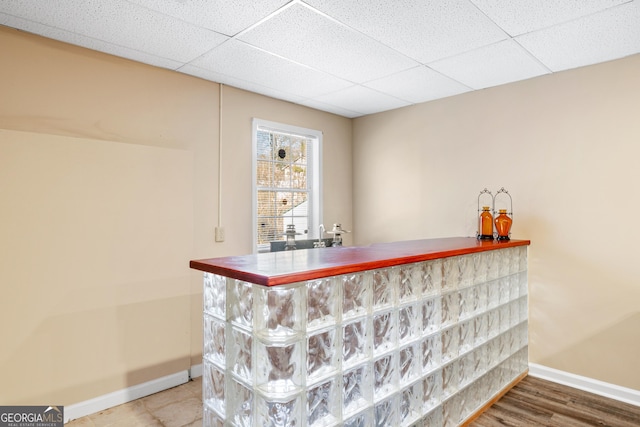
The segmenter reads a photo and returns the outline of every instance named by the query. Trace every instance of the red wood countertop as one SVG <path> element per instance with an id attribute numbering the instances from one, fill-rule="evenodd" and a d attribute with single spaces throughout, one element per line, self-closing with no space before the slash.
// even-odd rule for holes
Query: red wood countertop
<path id="1" fill-rule="evenodd" d="M 453 237 L 374 244 L 367 246 L 337 247 L 297 250 L 197 260 L 190 261 L 191 268 L 266 286 L 282 285 L 326 277 L 448 257 L 504 248 L 529 245 L 529 240 L 492 241 L 480 240 L 470 237 Z"/>

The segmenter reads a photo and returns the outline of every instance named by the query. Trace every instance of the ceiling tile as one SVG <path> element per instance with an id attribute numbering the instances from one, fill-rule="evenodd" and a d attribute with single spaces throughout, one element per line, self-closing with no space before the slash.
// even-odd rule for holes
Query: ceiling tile
<path id="1" fill-rule="evenodd" d="M 466 92 L 471 89 L 425 66 L 419 66 L 409 70 L 403 71 L 390 76 L 369 82 L 363 85 L 365 86 L 413 103 L 418 103 L 446 97 Z"/>
<path id="2" fill-rule="evenodd" d="M 371 114 L 376 112 L 398 108 L 410 105 L 410 103 L 359 85 L 355 85 L 346 89 L 326 95 L 317 97 L 313 100 L 320 102 L 337 106 L 347 110 L 357 112 L 361 115 Z"/>
<path id="3" fill-rule="evenodd" d="M 364 8 L 362 0 L 304 0 L 309 4 L 328 15 L 361 32 L 370 36 L 420 62 L 425 63 L 451 56 L 505 39 L 507 35 L 471 3 L 467 0 L 449 0 L 400 2 L 389 0 L 368 0 Z"/>
<path id="4" fill-rule="evenodd" d="M 318 110 L 324 111 L 345 117 L 349 118 L 353 118 L 358 117 L 363 115 L 357 112 L 352 111 L 333 105 L 325 103 L 312 99 L 307 99 L 299 102 L 299 104 Z"/>
<path id="5" fill-rule="evenodd" d="M 631 0 L 582 0 L 578 1 L 556 0 L 470 0 L 480 9 L 510 35 L 514 36 L 541 29 L 589 15 L 626 2 Z"/>
<path id="6" fill-rule="evenodd" d="M 243 80 L 250 81 L 262 86 L 288 93 L 294 93 L 304 98 L 317 96 L 349 87 L 353 84 L 325 73 L 312 69 L 273 55 L 234 39 L 230 40 L 194 61 L 192 61 L 191 65 Z"/>
<path id="7" fill-rule="evenodd" d="M 187 62 L 225 41 L 227 37 L 214 32 L 156 12 L 151 11 L 123 0 L 63 0 L 51 1 L 29 0 L 10 0 L 2 2 L 0 10 L 6 14 L 24 18 L 51 27 L 64 29 L 72 33 L 153 55 L 181 62 Z"/>
<path id="8" fill-rule="evenodd" d="M 80 35 L 56 28 L 47 26 L 20 18 L 0 13 L 0 23 L 8 26 L 63 42 L 132 60 L 159 67 L 174 70 L 183 65 L 183 63 L 160 57 L 124 47 L 105 42 Z"/>
<path id="9" fill-rule="evenodd" d="M 274 12 L 291 0 L 235 0 L 231 1 L 213 0 L 176 0 L 172 1 L 162 0 L 128 0 L 131 2 L 202 27 L 207 28 L 226 35 L 232 36 L 245 29 Z"/>
<path id="10" fill-rule="evenodd" d="M 290 93 L 281 91 L 260 85 L 253 82 L 240 79 L 213 71 L 207 70 L 188 64 L 178 70 L 179 72 L 226 85 L 271 97 L 295 103 L 300 103 L 306 98 Z"/>
<path id="11" fill-rule="evenodd" d="M 515 39 L 554 72 L 620 58 L 640 52 L 640 1 L 634 1 L 580 19 L 539 31 L 522 35 Z"/>
<path id="12" fill-rule="evenodd" d="M 466 53 L 429 64 L 430 67 L 455 80 L 474 89 L 480 89 L 499 85 L 550 73 L 546 68 L 528 54 L 525 50 L 512 40 L 506 40 L 492 45 L 480 48 Z"/>
<path id="13" fill-rule="evenodd" d="M 300 63 L 351 81 L 359 83 L 374 79 L 416 66 L 416 62 L 362 34 L 345 27 L 299 4 L 295 4 L 277 15 L 241 35 L 239 39 L 268 51 Z"/>

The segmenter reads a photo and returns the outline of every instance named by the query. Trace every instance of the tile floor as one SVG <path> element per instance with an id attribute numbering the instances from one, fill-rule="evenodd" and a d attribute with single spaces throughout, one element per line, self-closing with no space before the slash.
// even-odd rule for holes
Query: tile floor
<path id="1" fill-rule="evenodd" d="M 182 385 L 118 406 L 68 422 L 65 426 L 72 427 L 135 427 L 139 426 L 150 427 L 175 427 L 202 426 L 202 377 L 199 377 Z"/>

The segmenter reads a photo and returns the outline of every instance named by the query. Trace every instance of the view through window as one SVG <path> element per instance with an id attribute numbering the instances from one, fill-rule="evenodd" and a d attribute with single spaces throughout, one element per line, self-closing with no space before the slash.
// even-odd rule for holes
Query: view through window
<path id="1" fill-rule="evenodd" d="M 320 223 L 319 159 L 319 147 L 321 143 L 321 132 L 255 119 L 254 124 L 254 193 L 255 247 L 258 252 L 269 251 L 271 241 L 285 240 L 287 226 L 293 224 L 301 239 L 314 238 L 318 237 L 318 227 Z"/>

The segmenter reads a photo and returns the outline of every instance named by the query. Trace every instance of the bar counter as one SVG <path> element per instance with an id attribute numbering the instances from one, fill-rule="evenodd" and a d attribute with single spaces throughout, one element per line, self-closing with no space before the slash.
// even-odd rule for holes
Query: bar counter
<path id="1" fill-rule="evenodd" d="M 468 422 L 527 373 L 527 240 L 479 241 L 473 238 L 448 238 L 377 244 L 360 247 L 321 248 L 191 261 L 191 267 L 204 272 L 204 323 L 203 384 L 204 426 L 457 426 Z"/>

